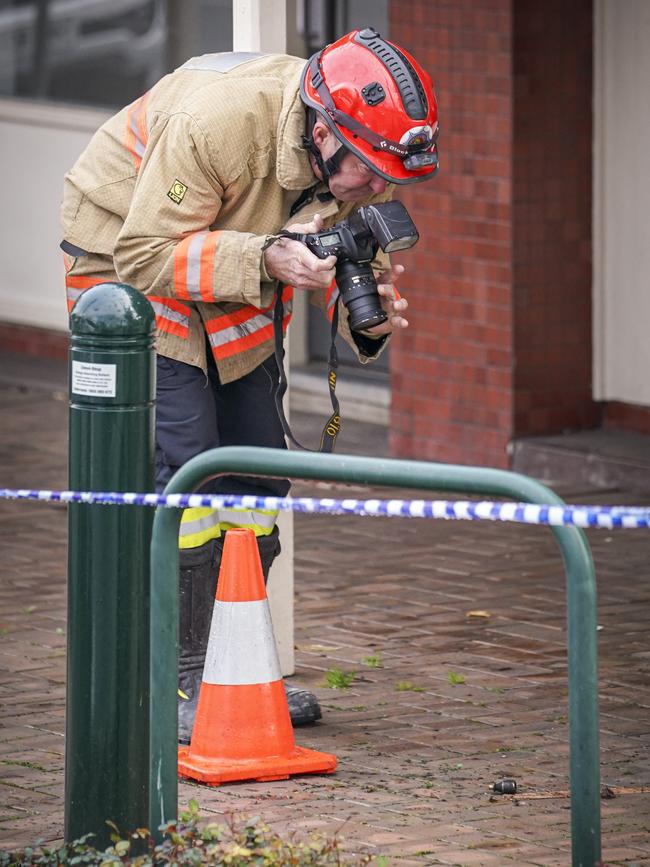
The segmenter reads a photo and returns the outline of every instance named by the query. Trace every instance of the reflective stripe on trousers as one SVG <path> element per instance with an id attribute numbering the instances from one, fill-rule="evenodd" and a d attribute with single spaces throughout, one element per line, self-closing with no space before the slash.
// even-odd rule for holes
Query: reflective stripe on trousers
<path id="1" fill-rule="evenodd" d="M 229 529 L 236 527 L 243 527 L 252 529 L 256 536 L 264 536 L 269 535 L 273 532 L 278 514 L 278 510 L 256 510 L 232 508 L 190 508 L 183 511 L 179 533 L 179 549 L 186 549 L 200 547 L 212 539 L 218 538 Z"/>

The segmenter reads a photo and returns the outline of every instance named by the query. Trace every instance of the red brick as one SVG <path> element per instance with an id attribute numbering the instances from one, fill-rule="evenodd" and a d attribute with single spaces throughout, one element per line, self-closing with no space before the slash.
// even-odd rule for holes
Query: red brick
<path id="1" fill-rule="evenodd" d="M 66 360 L 68 355 L 69 338 L 67 333 L 13 323 L 0 322 L 0 345 L 5 352 L 56 360 Z"/>
<path id="2" fill-rule="evenodd" d="M 603 425 L 608 430 L 621 430 L 650 435 L 650 408 L 642 406 L 631 405 L 613 401 L 604 404 Z"/>

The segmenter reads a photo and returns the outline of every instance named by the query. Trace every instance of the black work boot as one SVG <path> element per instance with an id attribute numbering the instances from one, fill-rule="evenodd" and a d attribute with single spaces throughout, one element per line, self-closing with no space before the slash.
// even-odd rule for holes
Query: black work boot
<path id="1" fill-rule="evenodd" d="M 178 739 L 181 744 L 189 744 L 196 712 L 212 617 L 215 601 L 216 589 L 223 547 L 223 538 L 217 538 L 197 548 L 179 549 L 179 671 L 178 724 Z"/>
<path id="2" fill-rule="evenodd" d="M 179 596 L 179 686 L 178 713 L 178 739 L 181 744 L 189 744 L 194 722 L 205 660 L 223 548 L 224 536 L 197 548 L 179 550 L 180 575 Z M 321 718 L 321 709 L 315 696 L 303 687 L 291 686 L 284 683 L 292 725 L 297 726 L 313 723 Z M 280 551 L 279 533 L 276 527 L 271 535 L 257 537 L 263 575 L 266 583 L 271 565 Z"/>
<path id="3" fill-rule="evenodd" d="M 296 727 L 313 723 L 320 719 L 322 715 L 318 701 L 315 695 L 303 687 L 289 685 L 285 679 L 284 687 L 289 709 L 292 725 Z"/>
<path id="4" fill-rule="evenodd" d="M 319 704 L 314 694 L 302 687 L 289 685 L 285 679 L 284 684 L 292 725 L 295 727 L 313 723 L 320 719 L 322 715 Z M 271 565 L 281 550 L 276 528 L 273 533 L 268 536 L 262 536 L 257 538 L 264 579 L 266 583 Z"/>

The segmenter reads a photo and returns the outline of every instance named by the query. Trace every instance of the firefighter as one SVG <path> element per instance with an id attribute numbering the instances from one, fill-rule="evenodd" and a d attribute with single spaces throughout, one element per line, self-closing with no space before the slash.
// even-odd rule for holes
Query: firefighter
<path id="1" fill-rule="evenodd" d="M 273 396 L 278 378 L 272 324 L 274 291 L 279 280 L 283 284 L 284 330 L 289 323 L 294 289 L 306 292 L 331 320 L 334 306 L 339 307 L 339 331 L 363 364 L 377 358 L 391 333 L 407 326 L 405 301 L 393 287 L 404 268 L 393 267 L 382 253 L 374 264 L 387 321 L 364 332 L 351 332 L 335 281 L 335 257 L 319 259 L 300 241 L 284 238 L 268 243 L 282 228 L 314 233 L 347 217 L 356 206 L 388 200 L 394 186 L 431 179 L 437 168 L 437 107 L 431 80 L 411 56 L 369 28 L 347 34 L 306 61 L 288 56 L 241 53 L 210 54 L 193 58 L 107 121 L 98 131 L 66 177 L 61 214 L 69 309 L 82 291 L 101 282 L 124 282 L 145 293 L 155 310 L 157 327 L 156 486 L 160 492 L 180 465 L 204 450 L 224 445 L 287 447 Z M 201 679 L 224 534 L 232 526 L 248 526 L 256 533 L 265 578 L 279 550 L 276 514 L 272 511 L 187 509 L 180 528 L 180 613 L 179 740 L 189 742 Z M 231 476 L 209 483 L 203 492 L 283 496 L 289 491 L 289 481 Z M 286 685 L 293 725 L 316 721 L 322 715 L 315 697 L 308 690 Z"/>

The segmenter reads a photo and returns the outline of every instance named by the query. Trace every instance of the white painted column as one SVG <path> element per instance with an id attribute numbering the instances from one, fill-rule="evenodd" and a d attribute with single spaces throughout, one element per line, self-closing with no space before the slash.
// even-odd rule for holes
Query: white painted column
<path id="1" fill-rule="evenodd" d="M 287 21 L 286 10 L 286 0 L 233 0 L 233 51 L 247 51 L 269 53 L 286 53 L 286 25 Z"/>
<path id="2" fill-rule="evenodd" d="M 293 514 L 284 512 L 280 515 L 278 523 L 281 535 L 282 553 L 276 560 L 271 571 L 268 586 L 269 602 L 283 675 L 292 674 L 295 666 L 294 653 L 294 632 L 293 611 L 294 577 Z M 286 53 L 286 0 L 233 0 L 233 51 L 271 53 Z M 289 415 L 287 390 L 285 412 Z"/>
<path id="3" fill-rule="evenodd" d="M 593 225 L 594 398 L 650 406 L 650 342 L 647 335 L 650 318 L 650 250 L 648 220 L 650 205 L 650 164 L 647 154 L 650 137 L 650 117 L 648 93 L 650 88 L 650 0 L 596 0 L 594 11 L 594 101 Z"/>

